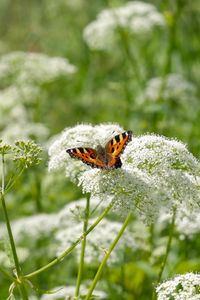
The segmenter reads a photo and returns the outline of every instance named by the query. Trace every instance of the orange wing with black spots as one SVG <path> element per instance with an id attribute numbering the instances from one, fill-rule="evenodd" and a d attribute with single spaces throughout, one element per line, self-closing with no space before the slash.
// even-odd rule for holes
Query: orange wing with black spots
<path id="1" fill-rule="evenodd" d="M 86 164 L 89 165 L 94 168 L 108 169 L 112 169 L 121 168 L 122 164 L 120 157 L 121 154 L 129 141 L 131 141 L 132 137 L 132 133 L 131 131 L 127 131 L 117 135 L 113 138 L 106 144 L 105 149 L 101 147 L 104 151 L 103 150 L 104 154 L 103 157 L 101 152 L 101 154 L 96 150 L 92 148 L 81 148 L 83 147 L 68 149 L 66 151 L 71 157 L 76 158 L 80 160 Z"/>
<path id="2" fill-rule="evenodd" d="M 118 135 L 117 135 L 107 143 L 105 148 L 106 148 L 107 153 L 111 154 L 113 158 L 119 157 L 123 152 L 128 142 L 132 140 L 132 132 L 130 131 L 126 131 L 122 133 Z"/>
<path id="3" fill-rule="evenodd" d="M 77 148 L 67 149 L 66 151 L 71 157 L 79 159 L 86 164 L 91 166 L 92 167 L 101 168 L 105 168 L 106 167 L 105 163 L 98 159 L 97 156 L 97 152 L 95 149 L 91 148 L 85 148 L 79 147 L 81 148 Z"/>

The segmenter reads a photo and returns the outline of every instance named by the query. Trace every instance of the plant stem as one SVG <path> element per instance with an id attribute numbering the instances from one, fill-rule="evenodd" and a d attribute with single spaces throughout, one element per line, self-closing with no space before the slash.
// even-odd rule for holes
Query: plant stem
<path id="1" fill-rule="evenodd" d="M 28 297 L 26 290 L 26 289 L 23 282 L 21 280 L 21 283 L 19 285 L 19 289 L 21 296 L 23 300 L 29 300 Z"/>
<path id="2" fill-rule="evenodd" d="M 19 288 L 21 292 L 22 298 L 24 300 L 28 300 L 28 296 L 27 295 L 26 290 L 22 281 L 20 280 L 19 280 L 21 276 L 21 271 L 19 262 L 18 258 L 15 244 L 10 223 L 6 205 L 5 198 L 5 166 L 4 154 L 2 154 L 2 180 L 1 195 L 1 199 L 3 211 L 6 223 L 7 230 L 9 238 L 11 248 L 14 261 L 15 265 L 16 272 L 19 285 Z"/>
<path id="3" fill-rule="evenodd" d="M 99 267 L 92 283 L 89 290 L 87 295 L 85 299 L 85 300 L 89 300 L 93 292 L 100 277 L 102 273 L 104 267 L 109 257 L 112 252 L 112 251 L 118 242 L 127 226 L 129 222 L 131 217 L 131 213 L 129 213 L 124 222 L 124 223 L 121 228 L 117 236 L 111 245 L 103 259 Z"/>
<path id="4" fill-rule="evenodd" d="M 158 282 L 160 282 L 162 276 L 167 260 L 170 250 L 171 246 L 171 244 L 173 236 L 175 221 L 176 214 L 176 210 L 174 209 L 172 217 L 172 219 L 170 227 L 169 237 L 166 249 L 166 251 L 163 261 L 161 265 L 161 267 L 158 277 Z"/>
<path id="5" fill-rule="evenodd" d="M 88 224 L 89 213 L 90 199 L 89 195 L 87 195 L 86 204 L 84 220 L 83 229 L 83 234 L 84 236 L 81 245 L 81 249 L 80 260 L 78 274 L 76 286 L 75 297 L 75 299 L 78 298 L 80 289 L 81 282 L 84 266 L 85 249 L 86 247 L 86 235 L 85 235 L 87 230 Z"/>
<path id="6" fill-rule="evenodd" d="M 30 278 L 46 270 L 59 262 L 69 254 L 70 254 L 75 247 L 81 242 L 83 238 L 89 234 L 100 222 L 107 214 L 110 210 L 112 207 L 114 203 L 112 201 L 109 205 L 99 217 L 87 230 L 83 235 L 79 238 L 67 249 L 58 257 L 50 262 L 50 263 L 39 269 L 31 273 L 24 276 L 26 278 Z"/>
<path id="7" fill-rule="evenodd" d="M 156 283 L 158 284 L 161 280 L 162 276 L 167 260 L 171 247 L 172 240 L 173 236 L 175 222 L 176 216 L 176 209 L 174 208 L 171 222 L 169 232 L 169 236 L 167 244 L 166 249 L 165 255 L 161 265 L 160 271 L 158 275 L 158 278 Z M 155 289 L 152 296 L 152 300 L 156 299 Z"/>
<path id="8" fill-rule="evenodd" d="M 7 211 L 4 194 L 5 190 L 5 173 L 4 166 L 5 162 L 4 160 L 4 156 L 2 153 L 2 183 L 1 198 L 2 206 L 5 219 L 6 223 L 7 230 L 9 237 L 11 247 L 14 260 L 15 264 L 15 266 L 18 278 L 20 275 L 20 269 L 19 262 L 17 254 L 14 240 L 10 223 Z"/>

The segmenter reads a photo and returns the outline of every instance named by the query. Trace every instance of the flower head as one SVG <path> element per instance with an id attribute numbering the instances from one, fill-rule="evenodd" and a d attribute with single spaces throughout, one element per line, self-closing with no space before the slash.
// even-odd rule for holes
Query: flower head
<path id="1" fill-rule="evenodd" d="M 190 211 L 199 206 L 200 200 L 199 185 L 196 178 L 199 176 L 200 168 L 199 161 L 189 152 L 184 144 L 175 140 L 171 140 L 162 136 L 148 135 L 134 138 L 126 147 L 124 152 L 120 157 L 122 161 L 122 169 L 106 170 L 92 169 L 78 160 L 73 159 L 66 154 L 66 149 L 76 147 L 94 147 L 99 139 L 103 144 L 117 133 L 123 132 L 122 128 L 115 125 L 101 125 L 97 126 L 85 125 L 79 125 L 73 128 L 68 129 L 62 134 L 58 140 L 53 143 L 49 150 L 50 158 L 49 169 L 65 168 L 66 176 L 77 182 L 82 188 L 83 192 L 87 192 L 101 199 L 108 199 L 112 198 L 115 203 L 115 207 L 121 211 L 135 211 L 141 215 L 147 222 L 155 220 L 159 214 L 160 210 L 164 208 L 167 212 L 171 212 L 175 208 L 180 207 L 183 205 Z"/>
<path id="2" fill-rule="evenodd" d="M 98 15 L 96 20 L 87 25 L 84 31 L 83 35 L 86 42 L 88 43 L 89 47 L 93 49 L 108 50 L 113 47 L 118 37 L 117 34 L 117 30 L 120 28 L 127 31 L 132 34 L 140 36 L 147 36 L 153 31 L 155 27 L 160 27 L 165 26 L 165 22 L 164 18 L 161 13 L 159 13 L 154 5 L 138 1 L 129 2 L 123 6 L 116 8 L 108 9 L 104 10 Z"/>
<path id="3" fill-rule="evenodd" d="M 50 82 L 61 76 L 65 76 L 74 73 L 76 70 L 75 66 L 70 64 L 67 59 L 59 57 L 50 57 L 44 54 L 23 52 L 17 51 L 19 52 L 12 52 L 8 54 L 3 56 L 0 60 L 0 79 L 8 83 L 14 79 L 16 84 L 24 85 L 24 81 L 26 84 L 42 84 Z"/>
<path id="4" fill-rule="evenodd" d="M 170 74 L 163 78 L 159 77 L 153 78 L 147 83 L 147 86 L 145 92 L 145 98 L 152 101 L 157 101 L 161 96 L 163 100 L 168 101 L 172 100 L 177 101 L 182 105 L 187 105 L 187 109 L 188 107 L 188 100 L 193 101 L 191 102 L 195 103 L 196 97 L 196 92 L 197 90 L 194 84 L 185 79 L 182 75 L 178 74 Z"/>
<path id="5" fill-rule="evenodd" d="M 41 160 L 40 155 L 42 151 L 42 149 L 36 144 L 32 141 L 26 141 L 20 140 L 15 143 L 15 147 L 13 147 L 14 157 L 13 156 L 13 161 L 27 168 L 33 165 L 40 163 Z"/>
<path id="6" fill-rule="evenodd" d="M 161 284 L 156 288 L 156 292 L 158 296 L 157 300 L 169 300 L 173 298 L 175 300 L 179 300 L 186 299 L 195 300 L 200 299 L 200 292 L 199 294 L 200 288 L 200 274 L 188 273 L 187 273 L 183 275 L 178 275 L 172 279 L 164 282 Z"/>
<path id="7" fill-rule="evenodd" d="M 50 235 L 53 231 L 58 226 L 57 215 L 55 214 L 37 214 L 35 215 L 18 219 L 12 222 L 13 233 L 15 237 L 16 242 L 19 244 L 23 241 L 31 238 L 31 240 L 35 241 Z M 0 237 L 5 237 L 7 233 L 5 225 L 3 226 L 2 227 L 2 231 Z"/>
<path id="8" fill-rule="evenodd" d="M 66 153 L 66 150 L 70 148 L 81 147 L 89 147 L 94 148 L 98 145 L 104 145 L 110 139 L 117 134 L 118 134 L 124 131 L 120 126 L 113 124 L 105 124 L 94 126 L 87 124 L 82 124 L 76 126 L 72 128 L 67 128 L 53 143 L 49 149 L 50 162 L 49 160 L 49 170 L 54 170 L 61 168 L 65 169 L 66 177 L 67 177 L 74 181 L 77 181 L 78 176 L 83 172 L 89 169 L 91 168 L 84 164 L 80 161 L 73 159 Z"/>
<path id="9" fill-rule="evenodd" d="M 86 198 L 75 202 L 72 202 L 59 212 L 58 217 L 59 228 L 56 234 L 56 238 L 59 244 L 57 255 L 59 256 L 62 252 L 73 244 L 75 240 L 82 236 L 83 232 L 83 226 L 79 219 L 83 217 L 83 208 L 85 205 Z M 87 247 L 85 256 L 85 260 L 88 264 L 93 263 L 97 263 L 102 260 L 113 239 L 118 233 L 122 227 L 122 223 L 115 221 L 111 221 L 104 218 L 101 222 L 87 237 Z M 124 252 L 126 246 L 127 247 L 133 249 L 137 249 L 138 245 L 134 238 L 132 233 L 127 230 L 123 235 L 111 255 L 109 262 L 114 263 L 119 260 L 119 256 L 120 252 Z M 97 206 L 99 200 L 91 199 L 90 211 L 93 212 Z M 76 247 L 76 251 L 77 259 L 80 255 L 80 246 Z M 95 220 L 93 217 L 89 222 L 89 225 L 93 224 Z M 102 208 L 101 202 L 100 204 L 101 208 Z M 103 202 L 103 207 L 105 204 Z M 98 209 L 99 212 L 99 206 Z"/>
<path id="10" fill-rule="evenodd" d="M 17 140 L 22 140 L 26 141 L 31 139 L 36 140 L 36 141 L 41 143 L 45 141 L 49 133 L 49 129 L 43 124 L 42 123 L 26 122 L 24 120 L 20 120 L 20 122 L 16 123 L 11 123 L 6 126 L 1 132 L 2 139 L 10 143 Z"/>

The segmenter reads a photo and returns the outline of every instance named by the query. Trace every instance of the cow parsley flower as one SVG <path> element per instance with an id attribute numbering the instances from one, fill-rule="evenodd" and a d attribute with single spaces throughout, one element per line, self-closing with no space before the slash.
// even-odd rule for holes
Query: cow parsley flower
<path id="1" fill-rule="evenodd" d="M 87 25 L 83 32 L 83 36 L 85 40 L 91 49 L 107 50 L 113 47 L 117 39 L 117 29 L 121 28 L 133 34 L 138 35 L 143 37 L 149 35 L 153 31 L 155 27 L 161 27 L 165 26 L 165 21 L 163 15 L 159 13 L 154 5 L 138 1 L 133 1 L 127 3 L 123 6 L 117 8 L 107 9 L 104 10 L 98 15 L 96 20 Z"/>
<path id="2" fill-rule="evenodd" d="M 191 213 L 191 212 L 185 209 L 179 212 L 178 212 L 176 220 L 176 228 L 177 230 L 181 235 L 183 237 L 187 236 L 189 238 L 193 238 L 193 236 L 200 233 L 200 209 L 197 210 Z"/>
<path id="3" fill-rule="evenodd" d="M 69 203 L 62 208 L 57 215 L 57 221 L 60 226 L 65 228 L 69 226 L 70 227 L 72 223 L 80 223 L 80 221 L 84 220 L 85 216 L 86 198 L 81 198 L 83 199 L 76 200 Z M 108 206 L 109 200 L 107 201 L 101 201 L 98 197 L 94 197 L 90 199 L 90 216 L 94 217 L 95 214 L 101 212 Z"/>
<path id="4" fill-rule="evenodd" d="M 172 279 L 164 282 L 159 285 L 156 289 L 157 297 L 158 300 L 168 300 L 172 299 L 177 300 L 187 300 L 185 299 L 195 300 L 200 299 L 200 274 L 188 273 L 187 273 L 183 275 L 178 275 Z"/>
<path id="5" fill-rule="evenodd" d="M 160 77 L 152 78 L 147 84 L 147 86 L 144 94 L 144 98 L 148 100 L 155 101 L 159 100 L 161 96 L 163 98 L 162 99 L 167 101 L 172 100 L 178 101 L 180 104 L 185 105 L 188 107 L 188 101 L 192 101 L 194 104 L 196 100 L 196 94 L 197 90 L 195 85 L 184 78 L 182 75 L 178 74 L 170 74 L 165 77 Z"/>
<path id="6" fill-rule="evenodd" d="M 196 176 L 199 174 L 199 162 L 190 154 L 185 145 L 177 141 L 166 139 L 167 138 L 151 135 L 135 138 L 128 144 L 122 156 L 122 160 L 123 164 L 122 169 L 118 169 L 111 172 L 93 169 L 85 172 L 79 177 L 79 183 L 85 192 L 89 192 L 93 195 L 98 195 L 101 199 L 105 198 L 109 195 L 112 195 L 116 205 L 122 211 L 126 208 L 130 210 L 138 212 L 147 221 L 154 220 L 159 215 L 159 211 L 163 208 L 170 213 L 173 208 L 184 206 L 190 211 L 197 208 L 200 203 L 199 189 L 200 189 Z"/>
<path id="7" fill-rule="evenodd" d="M 16 84 L 24 85 L 24 81 L 26 84 L 42 84 L 50 82 L 56 79 L 61 76 L 68 76 L 69 74 L 73 74 L 76 70 L 75 66 L 70 64 L 67 59 L 60 57 L 50 57 L 44 54 L 23 52 L 12 52 L 1 57 L 0 62 L 0 77 L 1 81 L 9 82 L 13 83 L 13 78 Z"/>
<path id="8" fill-rule="evenodd" d="M 168 212 L 183 205 L 190 211 L 198 207 L 200 200 L 199 185 L 196 178 L 199 176 L 200 168 L 199 161 L 189 152 L 184 144 L 175 140 L 171 140 L 161 136 L 149 135 L 134 138 L 126 147 L 124 152 L 121 156 L 122 164 L 122 169 L 107 170 L 93 169 L 80 161 L 67 156 L 66 149 L 76 147 L 94 147 L 98 144 L 104 145 L 111 138 L 124 130 L 116 125 L 100 125 L 96 126 L 86 125 L 80 125 L 66 130 L 52 145 L 49 150 L 50 159 L 49 164 L 49 170 L 55 169 L 64 168 L 66 176 L 77 182 L 82 188 L 83 192 L 91 193 L 92 197 L 95 196 L 101 199 L 108 199 L 112 198 L 115 203 L 115 207 L 121 212 L 126 211 L 136 211 L 147 222 L 153 221 L 158 217 L 160 210 L 164 208 Z"/>
<path id="9" fill-rule="evenodd" d="M 15 236 L 15 241 L 19 244 L 24 240 L 28 238 L 35 240 L 49 236 L 57 226 L 58 225 L 57 218 L 56 214 L 39 214 L 31 216 L 22 218 L 21 218 L 12 222 L 12 227 L 14 238 Z M 3 225 L 2 228 L 1 236 L 0 237 L 2 238 L 6 236 L 7 232 L 5 225 Z"/>
<path id="10" fill-rule="evenodd" d="M 6 126 L 1 132 L 2 139 L 9 143 L 14 143 L 12 142 L 20 139 L 27 140 L 33 139 L 41 143 L 45 141 L 47 138 L 49 134 L 49 130 L 43 123 L 24 122 L 24 120 L 20 120 L 20 122 L 15 124 L 16 123 L 11 123 Z"/>
<path id="11" fill-rule="evenodd" d="M 1 266 L 3 266 L 7 268 L 13 268 L 14 266 L 14 262 L 11 260 L 13 260 L 9 254 L 9 257 L 5 251 L 0 251 L 0 262 Z M 17 251 L 19 260 L 20 263 L 24 263 L 27 260 L 30 255 L 30 251 L 26 248 L 21 247 L 17 247 Z"/>
<path id="12" fill-rule="evenodd" d="M 114 221 L 110 221 L 104 218 L 101 222 L 87 237 L 87 246 L 85 256 L 85 262 L 89 264 L 101 262 L 103 258 L 110 245 L 114 238 L 119 232 L 122 226 L 122 223 Z M 73 244 L 75 240 L 81 236 L 83 232 L 83 227 L 82 223 L 74 222 L 73 226 L 69 226 L 63 229 L 61 228 L 56 234 L 56 238 L 59 244 L 57 252 L 58 257 L 62 252 Z M 120 252 L 124 252 L 126 246 L 133 249 L 137 249 L 138 246 L 132 235 L 129 231 L 125 231 L 123 235 L 115 248 L 110 256 L 109 263 L 114 263 L 119 260 L 119 256 Z M 77 260 L 80 256 L 80 245 L 76 248 Z M 92 219 L 89 221 L 90 225 L 96 220 Z"/>
<path id="13" fill-rule="evenodd" d="M 12 123 L 12 124 L 23 123 L 27 122 L 27 112 L 24 106 L 20 104 L 19 105 L 15 105 L 11 108 L 7 110 L 6 108 L 2 108 L 0 103 L 0 127 L 2 128 L 6 128 L 4 127 L 8 126 Z M 9 125 L 8 124 L 8 118 L 9 120 Z"/>
<path id="14" fill-rule="evenodd" d="M 38 87 L 32 85 L 24 84 L 22 85 L 12 85 L 5 89 L 0 91 L 0 107 L 7 110 L 12 108 L 16 105 L 23 103 L 29 103 L 34 102 L 40 95 L 41 97 L 41 89 Z"/>
<path id="15" fill-rule="evenodd" d="M 110 138 L 117 134 L 121 133 L 123 130 L 120 126 L 113 124 L 105 124 L 94 126 L 87 124 L 82 124 L 74 127 L 65 129 L 62 133 L 52 144 L 49 149 L 49 154 L 50 158 L 49 163 L 49 170 L 56 170 L 61 168 L 65 169 L 65 173 L 68 178 L 74 181 L 76 181 L 79 175 L 90 168 L 86 165 L 79 161 L 70 158 L 68 154 L 66 153 L 66 149 L 78 147 L 90 147 L 94 148 L 99 144 L 103 145 Z"/>

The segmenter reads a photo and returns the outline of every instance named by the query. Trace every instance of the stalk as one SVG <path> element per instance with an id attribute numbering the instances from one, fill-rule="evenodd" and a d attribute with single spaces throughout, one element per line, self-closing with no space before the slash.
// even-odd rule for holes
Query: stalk
<path id="1" fill-rule="evenodd" d="M 88 225 L 89 213 L 90 199 L 89 195 L 87 195 L 86 204 L 85 212 L 84 216 L 83 231 L 83 239 L 81 243 L 81 249 L 80 260 L 78 274 L 76 286 L 75 297 L 75 299 L 78 298 L 80 289 L 81 281 L 84 268 L 84 259 L 85 255 L 86 241 L 86 233 Z"/>
<path id="2" fill-rule="evenodd" d="M 161 280 L 164 269 L 166 265 L 167 260 L 171 247 L 172 240 L 173 236 L 175 222 L 176 214 L 176 209 L 174 208 L 171 222 L 170 227 L 170 229 L 168 241 L 166 247 L 165 255 L 163 260 L 161 266 L 158 276 L 156 284 L 158 284 Z M 152 297 L 152 300 L 156 299 L 156 294 L 154 290 Z"/>
<path id="3" fill-rule="evenodd" d="M 118 242 L 126 228 L 131 218 L 131 213 L 129 213 L 124 222 L 124 223 L 121 228 L 117 236 L 113 242 L 108 250 L 108 251 L 104 257 L 99 267 L 92 283 L 89 290 L 87 295 L 85 299 L 85 300 L 89 300 L 92 295 L 93 292 L 100 277 L 102 273 L 104 267 L 114 248 Z"/>
<path id="4" fill-rule="evenodd" d="M 86 231 L 83 235 L 76 240 L 70 247 L 63 252 L 60 256 L 53 260 L 49 263 L 41 268 L 35 271 L 24 276 L 26 278 L 30 278 L 44 271 L 53 266 L 64 259 L 67 255 L 69 255 L 76 246 L 81 242 L 83 238 L 87 236 L 100 222 L 108 213 L 113 206 L 114 203 L 112 201 L 109 205 L 99 217 Z"/>
<path id="5" fill-rule="evenodd" d="M 11 249 L 14 261 L 16 272 L 17 277 L 17 281 L 19 285 L 20 292 L 23 300 L 28 300 L 28 296 L 27 295 L 26 290 L 22 281 L 20 280 L 21 276 L 21 270 L 15 244 L 13 235 L 10 223 L 6 205 L 5 198 L 5 165 L 4 154 L 2 154 L 2 180 L 1 195 L 1 199 L 3 211 L 6 223 L 7 230 L 9 238 Z"/>

